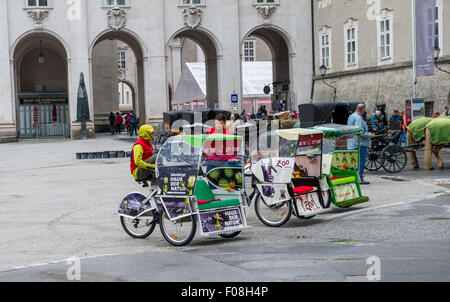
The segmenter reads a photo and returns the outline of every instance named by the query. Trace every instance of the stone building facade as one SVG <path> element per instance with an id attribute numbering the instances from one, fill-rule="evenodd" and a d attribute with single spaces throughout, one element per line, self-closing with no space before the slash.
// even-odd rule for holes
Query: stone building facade
<path id="1" fill-rule="evenodd" d="M 368 104 L 370 114 L 380 105 L 385 105 L 387 113 L 394 109 L 405 110 L 405 100 L 413 97 L 413 82 L 412 59 L 413 55 L 412 22 L 412 9 L 410 0 L 364 0 L 318 0 L 314 2 L 315 64 L 315 81 L 313 99 L 316 102 L 333 100 L 333 89 L 325 85 L 319 69 L 323 64 L 329 67 L 324 80 L 337 89 L 336 101 L 360 101 Z M 436 70 L 434 77 L 417 77 L 416 96 L 425 99 L 429 115 L 443 111 L 444 107 L 450 104 L 450 75 Z M 450 0 L 437 0 L 436 40 L 441 50 L 438 65 L 450 71 Z"/>
<path id="2" fill-rule="evenodd" d="M 312 56 L 311 1 L 307 0 L 204 0 L 198 1 L 178 0 L 0 0 L 0 116 L 0 141 L 14 141 L 26 135 L 34 135 L 35 127 L 45 126 L 49 129 L 60 123 L 73 139 L 80 136 L 80 124 L 77 120 L 77 92 L 80 74 L 84 74 L 89 100 L 91 120 L 88 124 L 90 136 L 94 136 L 95 117 L 113 110 L 115 106 L 108 96 L 97 97 L 103 91 L 118 91 L 107 84 L 107 78 L 97 78 L 95 68 L 96 60 L 94 53 L 103 41 L 118 40 L 128 45 L 136 56 L 137 84 L 136 95 L 142 123 L 154 124 L 161 121 L 163 112 L 169 109 L 169 85 L 171 45 L 174 40 L 186 38 L 196 42 L 203 50 L 207 68 L 207 99 L 209 107 L 218 104 L 221 109 L 231 109 L 230 95 L 234 93 L 242 95 L 241 67 L 243 42 L 250 37 L 257 37 L 269 44 L 273 59 L 275 80 L 288 84 L 287 97 L 294 107 L 303 102 L 309 102 L 312 83 Z M 45 119 L 41 107 L 48 111 L 51 117 Z M 37 67 L 27 64 L 27 55 L 30 59 Z M 99 77 L 106 76 L 101 71 Z"/>

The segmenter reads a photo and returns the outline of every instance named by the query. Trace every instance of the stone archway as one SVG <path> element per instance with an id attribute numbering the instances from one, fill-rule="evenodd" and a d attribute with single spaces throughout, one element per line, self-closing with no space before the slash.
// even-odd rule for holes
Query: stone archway
<path id="1" fill-rule="evenodd" d="M 172 66 L 172 73 L 176 69 L 181 77 L 181 72 L 184 68 L 181 58 L 182 46 L 179 45 L 179 41 L 185 39 L 192 41 L 201 48 L 204 57 L 205 69 L 206 93 L 205 100 L 206 100 L 205 104 L 207 108 L 214 108 L 214 104 L 219 103 L 218 65 L 219 49 L 218 42 L 213 35 L 199 27 L 194 29 L 189 28 L 185 28 L 175 33 L 169 40 L 167 44 L 167 51 L 172 58 L 172 64 L 179 66 Z M 175 95 L 177 90 L 177 81 L 175 80 L 167 86 L 172 87 Z M 171 105 L 176 105 L 181 101 L 179 100 L 172 100 Z M 170 79 L 174 77 L 169 75 L 166 77 Z M 180 56 L 179 58 L 175 58 L 175 56 Z M 176 48 L 175 52 L 172 50 Z"/>
<path id="2" fill-rule="evenodd" d="M 93 82 L 92 89 L 95 122 L 96 132 L 108 132 L 108 117 L 110 112 L 119 112 L 119 82 L 126 82 L 131 88 L 133 96 L 133 110 L 137 115 L 141 122 L 145 122 L 147 118 L 146 114 L 144 61 L 146 56 L 146 52 L 141 40 L 133 33 L 123 30 L 118 31 L 107 31 L 100 34 L 93 42 L 90 50 L 91 58 L 91 69 Z M 118 67 L 118 52 L 122 50 L 126 52 L 127 60 L 125 68 Z"/>
<path id="3" fill-rule="evenodd" d="M 57 137 L 66 138 L 70 137 L 70 125 L 68 71 L 68 51 L 64 43 L 52 33 L 44 31 L 33 31 L 22 36 L 15 44 L 13 51 L 14 89 L 16 104 L 16 121 L 18 137 L 22 138 Z"/>
<path id="4" fill-rule="evenodd" d="M 290 54 L 294 52 L 288 35 L 278 28 L 271 26 L 262 26 L 250 30 L 241 42 L 241 51 L 243 51 L 245 41 L 252 37 L 255 37 L 260 39 L 266 43 L 270 50 L 272 55 L 272 71 L 273 75 L 272 100 L 272 108 L 275 112 L 285 110 L 295 110 L 295 104 L 292 97 L 291 88 L 291 77 L 293 69 L 293 66 Z M 285 101 L 285 105 L 280 104 L 281 101 Z M 241 57 L 244 57 L 242 53 Z"/>

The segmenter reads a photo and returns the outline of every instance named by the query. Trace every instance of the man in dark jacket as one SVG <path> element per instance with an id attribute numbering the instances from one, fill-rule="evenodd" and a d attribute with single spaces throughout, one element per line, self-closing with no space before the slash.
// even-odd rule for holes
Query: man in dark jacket
<path id="1" fill-rule="evenodd" d="M 116 119 L 113 112 L 110 112 L 109 119 L 109 123 L 111 135 L 114 135 L 115 133 L 115 119 Z"/>

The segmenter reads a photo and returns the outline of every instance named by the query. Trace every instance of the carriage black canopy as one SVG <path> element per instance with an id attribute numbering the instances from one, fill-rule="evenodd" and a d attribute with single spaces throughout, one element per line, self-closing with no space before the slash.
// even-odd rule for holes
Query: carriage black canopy
<path id="1" fill-rule="evenodd" d="M 364 102 L 321 102 L 319 103 L 312 103 L 299 105 L 299 111 L 301 120 L 301 124 L 302 128 L 308 128 L 313 127 L 319 125 L 332 123 L 346 125 L 348 120 L 349 116 L 355 112 L 357 106 Z"/>

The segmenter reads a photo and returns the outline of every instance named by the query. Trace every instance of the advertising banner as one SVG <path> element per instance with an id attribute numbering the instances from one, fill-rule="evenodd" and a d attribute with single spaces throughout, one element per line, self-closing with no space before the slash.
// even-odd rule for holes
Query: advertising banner
<path id="1" fill-rule="evenodd" d="M 287 201 L 291 199 L 288 189 L 287 184 L 274 184 L 268 185 L 258 184 L 257 187 L 267 205 L 272 205 L 280 203 L 284 201 Z"/>
<path id="2" fill-rule="evenodd" d="M 425 117 L 425 100 L 423 99 L 414 99 L 413 102 L 412 106 L 412 110 L 413 114 L 412 119 L 414 121 L 421 118 Z"/>
<path id="3" fill-rule="evenodd" d="M 170 219 L 174 219 L 188 215 L 192 213 L 188 197 L 162 197 L 161 199 L 170 217 Z"/>
<path id="4" fill-rule="evenodd" d="M 267 183 L 276 183 L 283 184 L 290 183 L 291 181 L 293 171 L 295 162 L 294 158 L 270 158 L 266 159 L 263 159 L 259 161 L 252 165 L 252 171 L 256 178 L 257 177 L 260 182 Z"/>
<path id="5" fill-rule="evenodd" d="M 192 196 L 194 191 L 198 170 L 196 166 L 174 166 L 170 167 L 165 167 L 158 170 L 159 174 L 158 179 L 158 185 L 165 195 L 185 195 Z"/>
<path id="6" fill-rule="evenodd" d="M 427 76 L 433 76 L 435 67 L 434 60 L 435 41 L 436 29 L 436 0 L 415 0 L 416 30 L 416 74 L 418 77 Z"/>
<path id="7" fill-rule="evenodd" d="M 334 187 L 334 191 L 336 195 L 336 200 L 337 202 L 341 202 L 357 198 L 359 197 L 359 193 L 357 187 L 355 183 L 351 184 Z"/>
<path id="8" fill-rule="evenodd" d="M 136 217 L 141 214 L 147 211 L 151 210 L 151 208 L 150 204 L 145 204 L 144 206 L 144 203 L 147 198 L 147 197 L 139 193 L 132 193 L 123 199 L 120 205 L 119 212 L 118 210 L 119 215 L 123 215 L 132 217 Z"/>
<path id="9" fill-rule="evenodd" d="M 322 209 L 322 208 L 318 199 L 317 193 L 309 193 L 311 194 L 306 194 L 297 196 L 296 198 L 297 206 L 301 216 L 307 216 L 314 212 Z"/>
<path id="10" fill-rule="evenodd" d="M 205 234 L 221 231 L 230 231 L 243 227 L 243 223 L 240 210 L 239 208 L 225 210 L 209 212 L 204 213 L 200 213 L 200 220 L 202 228 L 202 232 Z"/>

